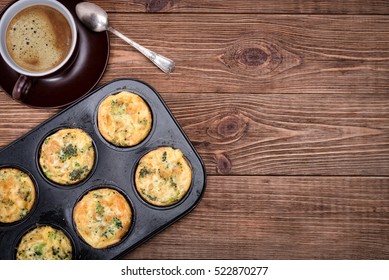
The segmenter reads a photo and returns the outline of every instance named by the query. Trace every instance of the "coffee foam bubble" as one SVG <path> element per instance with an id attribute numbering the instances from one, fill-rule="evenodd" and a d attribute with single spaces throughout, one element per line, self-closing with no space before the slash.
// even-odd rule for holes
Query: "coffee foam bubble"
<path id="1" fill-rule="evenodd" d="M 8 28 L 7 35 L 7 48 L 14 61 L 21 67 L 29 71 L 36 72 L 42 72 L 50 70 L 60 64 L 66 57 L 70 49 L 71 43 L 71 32 L 70 27 L 63 15 L 49 7 L 42 6 L 28 8 L 17 15 L 11 22 Z M 64 30 L 64 24 L 68 26 L 68 30 Z M 63 18 L 58 19 L 59 16 Z"/>

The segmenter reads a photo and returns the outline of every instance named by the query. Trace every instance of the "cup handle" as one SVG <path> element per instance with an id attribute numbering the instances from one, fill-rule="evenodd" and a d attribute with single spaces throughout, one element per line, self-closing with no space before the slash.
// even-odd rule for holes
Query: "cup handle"
<path id="1" fill-rule="evenodd" d="M 33 79 L 30 77 L 24 75 L 20 75 L 17 81 L 14 86 L 12 93 L 12 98 L 16 100 L 23 100 L 27 95 L 32 86 L 33 82 Z"/>

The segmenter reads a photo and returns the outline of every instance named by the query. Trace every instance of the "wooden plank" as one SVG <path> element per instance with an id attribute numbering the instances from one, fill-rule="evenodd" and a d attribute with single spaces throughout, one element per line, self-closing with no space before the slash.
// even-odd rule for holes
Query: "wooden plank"
<path id="1" fill-rule="evenodd" d="M 389 96 L 382 94 L 376 95 L 364 94 L 344 95 L 334 94 L 329 96 L 320 94 L 261 95 L 249 94 L 197 94 L 163 93 L 163 97 L 180 124 L 205 161 L 208 174 L 265 175 L 273 174 L 282 175 L 353 175 L 372 176 L 389 175 Z M 33 109 L 14 103 L 2 93 L 0 99 L 0 145 L 4 146 L 31 129 L 53 114 L 55 110 L 41 110 Z"/>
<path id="2" fill-rule="evenodd" d="M 13 100 L 0 89 L 0 148 L 10 143 L 28 132 L 42 122 L 54 114 L 58 110 L 52 109 L 40 109 L 32 108 L 22 104 L 18 103 Z"/>
<path id="3" fill-rule="evenodd" d="M 283 13 L 296 14 L 389 14 L 389 2 L 386 0 L 346 0 L 342 1 L 330 0 L 323 1 L 307 0 L 303 1 L 287 0 L 280 1 L 274 0 L 247 0 L 243 2 L 240 0 L 144 0 L 123 0 L 113 1 L 95 0 L 94 2 L 110 12 L 158 12 L 181 13 L 245 13 L 268 14 L 279 14 Z"/>
<path id="4" fill-rule="evenodd" d="M 389 14 L 389 2 L 386 0 L 348 0 L 339 1 L 335 0 L 325 0 L 323 1 L 309 0 L 302 1 L 288 0 L 279 1 L 275 0 L 247 0 L 243 3 L 239 0 L 138 0 L 120 0 L 116 1 L 94 0 L 93 3 L 97 4 L 109 12 L 149 13 L 163 12 L 164 13 L 210 13 L 245 14 L 249 13 L 256 14 L 350 14 L 376 14 L 385 15 Z M 9 3 L 9 0 L 0 0 L 0 10 Z"/>
<path id="5" fill-rule="evenodd" d="M 143 56 L 118 38 L 112 36 L 112 49 L 109 68 L 104 78 L 105 82 L 118 77 L 133 77 L 154 85 L 161 92 L 197 92 L 270 93 L 324 93 L 328 94 L 341 93 L 367 93 L 371 94 L 388 93 L 389 81 L 389 17 L 383 16 L 315 16 L 255 15 L 151 14 L 147 15 L 135 14 L 129 17 L 121 13 L 112 15 L 111 24 L 141 44 L 176 61 L 176 71 L 170 76 L 164 74 Z"/>
<path id="6" fill-rule="evenodd" d="M 339 95 L 246 95 L 173 94 L 165 95 L 165 100 L 205 161 L 208 174 L 223 174 L 256 175 L 260 174 L 297 175 L 389 175 L 389 99 L 387 95 L 378 95 L 360 94 L 351 96 Z"/>
<path id="7" fill-rule="evenodd" d="M 125 257 L 129 259 L 389 259 L 389 254 L 389 178 L 333 177 L 255 177 L 210 176 L 204 197 L 195 210 L 187 216 Z"/>
<path id="8" fill-rule="evenodd" d="M 122 13 L 112 15 L 111 23 L 125 34 L 147 47 L 175 60 L 177 64 L 177 70 L 170 76 L 164 74 L 143 56 L 118 38 L 112 36 L 112 47 L 109 67 L 102 81 L 106 82 L 119 77 L 130 77 L 140 79 L 155 86 L 161 92 L 192 92 L 275 93 L 371 93 L 388 93 L 389 85 L 389 28 L 389 17 L 381 16 L 320 16 L 254 15 L 150 14 L 134 14 L 130 17 Z"/>
<path id="9" fill-rule="evenodd" d="M 297 1 L 293 0 L 285 0 L 281 1 L 273 0 L 246 0 L 243 4 L 241 0 L 138 0 L 121 0 L 115 1 L 95 0 L 92 2 L 104 8 L 107 12 L 132 13 L 212 13 L 217 14 L 221 13 L 232 14 L 324 14 L 329 15 L 334 14 L 357 15 L 389 15 L 389 4 L 388 0 L 345 0 L 341 1 L 333 0 L 326 0 L 322 1 L 312 0 Z M 9 0 L 0 0 L 0 10 L 10 2 Z"/>

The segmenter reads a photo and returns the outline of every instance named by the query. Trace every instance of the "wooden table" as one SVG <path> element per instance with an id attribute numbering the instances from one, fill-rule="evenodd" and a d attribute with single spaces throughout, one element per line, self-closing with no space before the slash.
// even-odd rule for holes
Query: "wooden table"
<path id="1" fill-rule="evenodd" d="M 352 0 L 342 1 L 212 0 L 125 0 L 107 1 L 93 1 L 108 10 L 112 26 L 147 47 L 175 60 L 178 66 L 172 75 L 165 75 L 139 53 L 112 35 L 109 66 L 100 84 L 125 77 L 143 80 L 159 91 L 205 162 L 208 176 L 207 190 L 195 211 L 125 256 L 129 259 L 389 259 L 389 0 Z M 1 91 L 0 96 L 0 146 L 5 146 L 54 114 L 58 110 L 34 109 L 16 103 Z M 0 0 L 0 9 L 9 1 Z"/>

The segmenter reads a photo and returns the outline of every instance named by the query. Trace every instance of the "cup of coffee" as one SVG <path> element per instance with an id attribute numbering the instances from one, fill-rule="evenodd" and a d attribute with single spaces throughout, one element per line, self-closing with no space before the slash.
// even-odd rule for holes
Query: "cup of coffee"
<path id="1" fill-rule="evenodd" d="M 19 78 L 16 83 L 13 89 L 12 96 L 15 99 L 21 100 L 27 96 L 34 80 L 54 74 L 64 67 L 71 57 L 75 50 L 77 41 L 77 30 L 74 18 L 67 8 L 59 2 L 54 0 L 20 0 L 11 5 L 4 13 L 0 21 L 0 54 L 8 66 L 20 74 Z"/>

